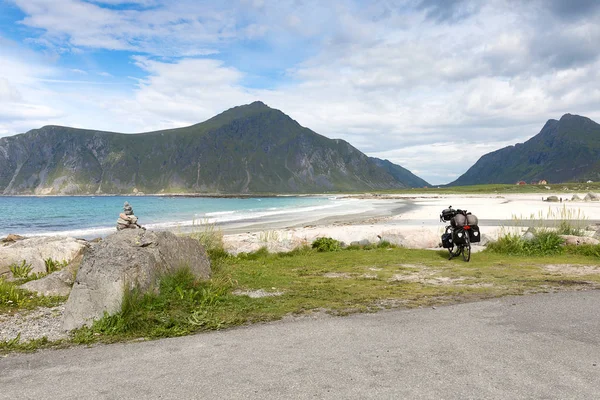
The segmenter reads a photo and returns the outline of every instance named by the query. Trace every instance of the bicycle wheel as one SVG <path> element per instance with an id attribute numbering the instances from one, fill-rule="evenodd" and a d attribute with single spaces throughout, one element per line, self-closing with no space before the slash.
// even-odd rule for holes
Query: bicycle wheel
<path id="1" fill-rule="evenodd" d="M 462 254 L 464 261 L 468 262 L 469 260 L 470 262 L 471 252 L 471 245 L 470 240 L 468 234 L 467 234 L 465 238 L 465 242 L 466 242 L 462 247 Z"/>
<path id="2" fill-rule="evenodd" d="M 448 259 L 452 259 L 454 257 L 458 256 L 461 252 L 461 246 L 459 245 L 454 244 L 452 248 L 448 248 L 449 254 L 450 252 L 450 258 Z"/>

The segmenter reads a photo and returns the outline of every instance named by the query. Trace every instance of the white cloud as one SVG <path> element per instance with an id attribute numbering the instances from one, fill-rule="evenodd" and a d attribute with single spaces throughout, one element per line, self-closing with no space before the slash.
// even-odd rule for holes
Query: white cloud
<path id="1" fill-rule="evenodd" d="M 453 2 L 453 7 L 443 9 L 444 3 L 404 1 L 374 1 L 367 4 L 348 0 L 333 0 L 329 2 L 283 0 L 276 2 L 244 0 L 226 5 L 217 2 L 185 0 L 173 3 L 154 0 L 127 1 L 138 6 L 123 11 L 97 5 L 126 3 L 119 0 L 78 1 L 74 0 L 15 0 L 27 15 L 22 24 L 45 32 L 33 39 L 64 52 L 92 48 L 132 50 L 146 55 L 132 57 L 132 61 L 145 75 L 132 90 L 79 81 L 78 87 L 46 59 L 28 63 L 9 56 L 0 68 L 0 100 L 12 105 L 25 104 L 24 115 L 17 115 L 15 107 L 7 107 L 16 122 L 7 123 L 11 116 L 0 117 L 0 136 L 27 120 L 31 126 L 44 118 L 70 125 L 129 132 L 175 127 L 201 122 L 230 107 L 259 100 L 285 112 L 305 126 L 332 138 L 343 138 L 367 154 L 397 162 L 435 184 L 451 181 L 473 164 L 482 154 L 535 135 L 549 118 L 558 118 L 567 112 L 585 115 L 600 122 L 600 31 L 591 7 L 590 15 L 573 14 L 572 18 L 562 18 L 541 2 L 523 3 L 500 0 L 485 2 Z M 243 86 L 248 76 L 262 74 L 238 61 L 237 48 L 248 52 L 257 65 L 284 65 L 283 81 L 271 85 L 269 90 Z M 248 41 L 260 44 L 257 51 L 245 46 Z"/>

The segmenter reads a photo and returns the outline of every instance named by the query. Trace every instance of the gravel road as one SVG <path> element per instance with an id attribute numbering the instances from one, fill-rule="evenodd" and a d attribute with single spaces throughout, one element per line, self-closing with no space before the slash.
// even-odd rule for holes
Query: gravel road
<path id="1" fill-rule="evenodd" d="M 41 351 L 33 354 L 12 354 L 0 359 L 0 399 L 32 398 L 36 399 L 131 398 L 163 399 L 172 398 L 257 399 L 400 399 L 466 399 L 471 398 L 504 399 L 508 398 L 587 399 L 600 397 L 600 290 L 592 290 L 517 297 L 427 309 L 397 310 L 339 318 L 329 317 L 307 318 L 158 341 Z"/>

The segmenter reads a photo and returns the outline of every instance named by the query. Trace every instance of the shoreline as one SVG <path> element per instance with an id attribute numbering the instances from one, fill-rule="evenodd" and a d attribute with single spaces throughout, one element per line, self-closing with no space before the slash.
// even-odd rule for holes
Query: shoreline
<path id="1" fill-rule="evenodd" d="M 364 193 L 335 196 L 341 203 L 335 207 L 311 211 L 288 210 L 272 215 L 206 224 L 175 223 L 165 228 L 149 227 L 155 230 L 168 230 L 178 234 L 188 234 L 209 229 L 218 230 L 223 236 L 226 250 L 236 253 L 242 251 L 249 252 L 266 245 L 271 251 L 287 251 L 304 244 L 309 244 L 318 237 L 330 237 L 348 243 L 365 240 L 375 244 L 381 239 L 402 237 L 402 244 L 411 248 L 436 248 L 446 223 L 439 222 L 439 212 L 451 205 L 455 208 L 466 209 L 478 217 L 482 234 L 493 240 L 506 230 L 521 231 L 531 226 L 539 226 L 539 217 L 550 226 L 561 220 L 560 215 L 582 215 L 586 218 L 578 222 L 584 225 L 600 225 L 600 202 L 575 202 L 567 201 L 556 203 L 544 202 L 539 194 L 447 194 L 431 193 L 397 194 L 372 194 Z M 112 228 L 99 228 L 103 233 L 88 235 L 90 239 L 112 233 Z M 56 234 L 34 235 L 29 236 L 76 236 L 57 232 Z M 309 196 L 333 197 L 327 194 Z"/>

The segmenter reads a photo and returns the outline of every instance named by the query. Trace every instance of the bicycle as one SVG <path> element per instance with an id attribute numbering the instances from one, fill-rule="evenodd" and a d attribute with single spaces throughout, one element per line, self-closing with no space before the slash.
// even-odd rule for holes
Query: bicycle
<path id="1" fill-rule="evenodd" d="M 469 262 L 471 257 L 471 242 L 480 242 L 480 235 L 477 218 L 466 210 L 454 209 L 451 206 L 441 212 L 440 217 L 440 222 L 446 222 L 450 221 L 450 224 L 445 227 L 445 232 L 442 236 L 442 246 L 448 250 L 450 255 L 449 260 L 462 254 L 464 261 Z"/>

